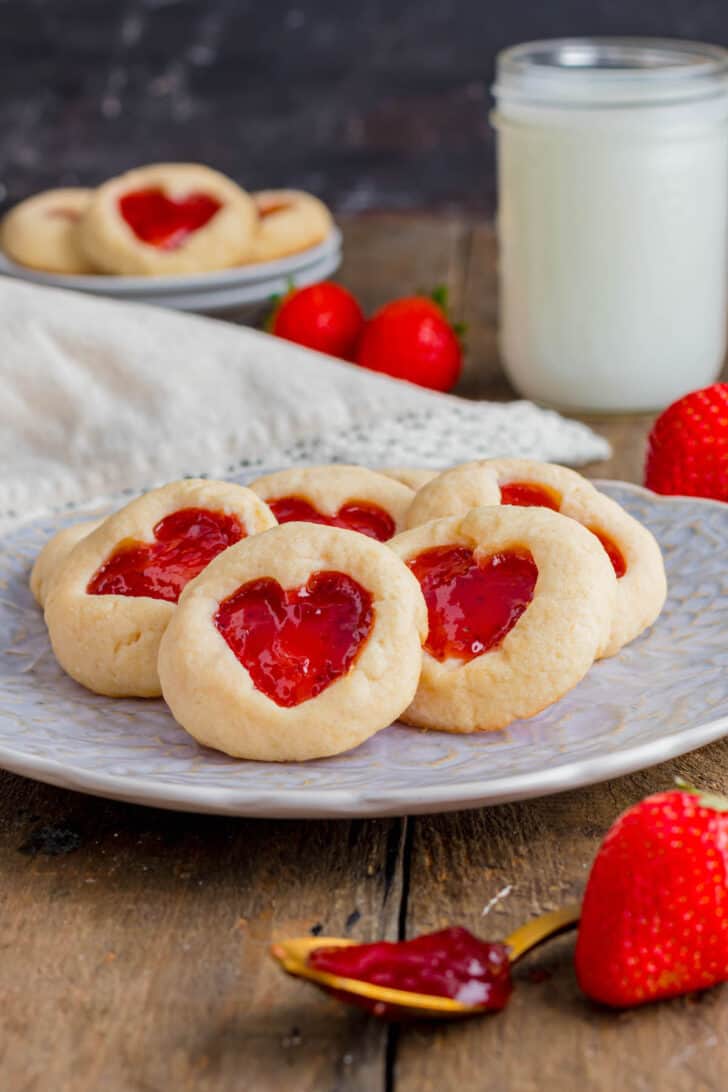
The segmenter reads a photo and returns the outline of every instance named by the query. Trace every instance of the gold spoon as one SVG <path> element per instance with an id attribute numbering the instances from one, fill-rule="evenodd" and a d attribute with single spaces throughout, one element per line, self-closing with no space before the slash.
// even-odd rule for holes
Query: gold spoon
<path id="1" fill-rule="evenodd" d="M 478 1005 L 469 1005 L 451 998 L 380 986 L 363 980 L 343 977 L 315 969 L 307 964 L 309 955 L 318 948 L 348 947 L 361 943 L 350 939 L 308 936 L 280 941 L 271 946 L 271 954 L 288 974 L 306 979 L 323 988 L 363 998 L 382 1006 L 394 1006 L 400 1012 L 420 1016 L 426 1014 L 434 1018 L 451 1018 L 474 1015 L 488 1010 Z M 575 926 L 580 917 L 580 904 L 570 904 L 558 910 L 546 913 L 522 925 L 502 942 L 509 950 L 510 964 L 514 963 L 530 950 L 547 940 Z"/>

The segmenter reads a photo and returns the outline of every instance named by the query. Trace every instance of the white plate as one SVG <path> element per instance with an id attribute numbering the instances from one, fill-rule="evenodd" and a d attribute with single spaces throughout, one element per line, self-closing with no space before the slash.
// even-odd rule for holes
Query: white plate
<path id="1" fill-rule="evenodd" d="M 179 290 L 147 296 L 141 293 L 124 297 L 126 302 L 140 302 L 177 310 L 210 314 L 234 310 L 237 318 L 252 317 L 260 311 L 262 305 L 269 305 L 274 297 L 282 295 L 292 287 L 302 287 L 325 280 L 335 272 L 341 263 L 341 251 L 333 250 L 315 262 L 288 273 L 259 282 L 222 285 L 214 288 L 209 287 L 204 290 Z"/>
<path id="2" fill-rule="evenodd" d="M 341 232 L 335 228 L 324 242 L 299 253 L 279 260 L 194 275 L 156 277 L 126 276 L 80 276 L 45 273 L 17 265 L 0 252 L 0 273 L 32 283 L 75 290 L 108 298 L 150 303 L 182 310 L 213 311 L 267 302 L 271 296 L 284 292 L 290 284 L 305 285 L 324 279 L 337 269 L 341 260 Z"/>
<path id="3" fill-rule="evenodd" d="M 107 797 L 173 809 L 251 816 L 298 817 L 378 816 L 453 810 L 543 795 L 588 784 L 653 765 L 728 735 L 728 596 L 725 545 L 728 535 L 728 505 L 686 498 L 659 498 L 636 486 L 604 482 L 604 489 L 653 529 L 664 551 L 670 586 L 669 600 L 656 626 L 613 659 L 596 664 L 579 686 L 549 710 L 502 733 L 470 737 L 420 732 L 396 724 L 347 755 L 298 765 L 238 762 L 198 746 L 176 725 L 161 701 L 109 700 L 90 694 L 62 674 L 51 654 L 42 618 L 26 586 L 31 561 L 50 533 L 81 515 L 58 517 L 28 525 L 0 542 L 0 766 L 38 780 Z M 262 472 L 239 475 L 242 482 Z"/>

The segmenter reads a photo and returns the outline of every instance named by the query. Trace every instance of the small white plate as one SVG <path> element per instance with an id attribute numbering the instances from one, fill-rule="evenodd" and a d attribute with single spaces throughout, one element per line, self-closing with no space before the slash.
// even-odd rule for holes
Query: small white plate
<path id="1" fill-rule="evenodd" d="M 165 293 L 129 295 L 124 297 L 126 302 L 140 302 L 182 311 L 210 314 L 231 311 L 236 311 L 236 318 L 250 318 L 259 313 L 263 305 L 269 305 L 274 297 L 283 295 L 292 287 L 303 287 L 325 280 L 335 272 L 341 263 L 341 252 L 337 250 L 329 253 L 315 262 L 283 275 L 254 283 L 235 283 L 198 290 L 176 290 Z"/>
<path id="2" fill-rule="evenodd" d="M 323 243 L 285 258 L 265 263 L 257 263 L 203 274 L 157 277 L 89 275 L 85 276 L 54 274 L 33 270 L 16 264 L 0 252 L 0 273 L 32 283 L 75 290 L 108 298 L 149 303 L 182 310 L 214 311 L 267 302 L 272 296 L 286 291 L 290 284 L 303 286 L 324 279 L 337 269 L 341 261 L 341 232 L 335 228 Z"/>
<path id="3" fill-rule="evenodd" d="M 614 658 L 596 664 L 578 687 L 547 711 L 498 734 L 456 736 L 393 725 L 352 752 L 330 759 L 294 765 L 241 762 L 198 746 L 175 723 L 161 701 L 109 700 L 86 692 L 63 674 L 51 653 L 42 616 L 26 587 L 31 562 L 48 536 L 63 525 L 110 510 L 88 510 L 29 524 L 0 540 L 0 766 L 41 781 L 102 796 L 172 809 L 261 817 L 310 817 L 378 816 L 445 811 L 528 798 L 582 786 L 653 765 L 728 735 L 728 596 L 725 545 L 728 535 L 728 504 L 685 498 L 665 498 L 624 483 L 602 483 L 604 489 L 653 530 L 664 552 L 670 588 L 667 604 L 655 627 Z M 238 476 L 243 482 L 265 471 L 258 469 Z"/>

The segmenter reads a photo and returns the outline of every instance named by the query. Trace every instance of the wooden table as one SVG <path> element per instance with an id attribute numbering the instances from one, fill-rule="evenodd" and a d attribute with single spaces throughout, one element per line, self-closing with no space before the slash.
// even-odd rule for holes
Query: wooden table
<path id="1" fill-rule="evenodd" d="M 273 938 L 320 931 L 363 939 L 405 937 L 455 922 L 499 938 L 530 916 L 578 898 L 599 840 L 621 809 L 650 792 L 668 787 L 677 773 L 711 788 L 728 789 L 728 740 L 682 759 L 588 789 L 520 804 L 439 816 L 365 821 L 251 821 L 178 814 L 93 799 L 2 773 L 0 816 L 0 1087 L 6 1092 L 207 1092 L 308 1092 L 470 1092 L 539 1092 L 557 1087 L 562 1092 L 638 1092 L 724 1089 L 728 1080 L 728 989 L 617 1015 L 596 1008 L 579 996 L 572 967 L 573 938 L 566 937 L 525 961 L 517 973 L 518 986 L 508 1010 L 496 1017 L 445 1026 L 388 1027 L 283 976 L 266 955 Z M 462 389 L 470 395 L 506 395 L 495 352 L 495 250 L 492 229 L 455 220 L 370 215 L 347 224 L 344 280 L 371 307 L 394 295 L 443 281 L 450 287 L 453 310 L 469 325 L 470 360 Z M 591 419 L 615 446 L 613 459 L 587 472 L 639 481 L 648 417 Z M 511 891 L 483 918 L 483 907 L 506 887 Z"/>

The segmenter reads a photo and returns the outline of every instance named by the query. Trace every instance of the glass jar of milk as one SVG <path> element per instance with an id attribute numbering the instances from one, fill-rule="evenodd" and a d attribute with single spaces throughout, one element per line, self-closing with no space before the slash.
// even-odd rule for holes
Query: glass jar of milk
<path id="1" fill-rule="evenodd" d="M 725 355 L 728 289 L 728 51 L 715 46 L 669 40 L 593 38 L 531 42 L 504 51 L 498 56 L 493 121 L 498 133 L 501 351 L 505 369 L 514 386 L 528 398 L 568 410 L 633 411 L 656 409 L 717 378 Z"/>

